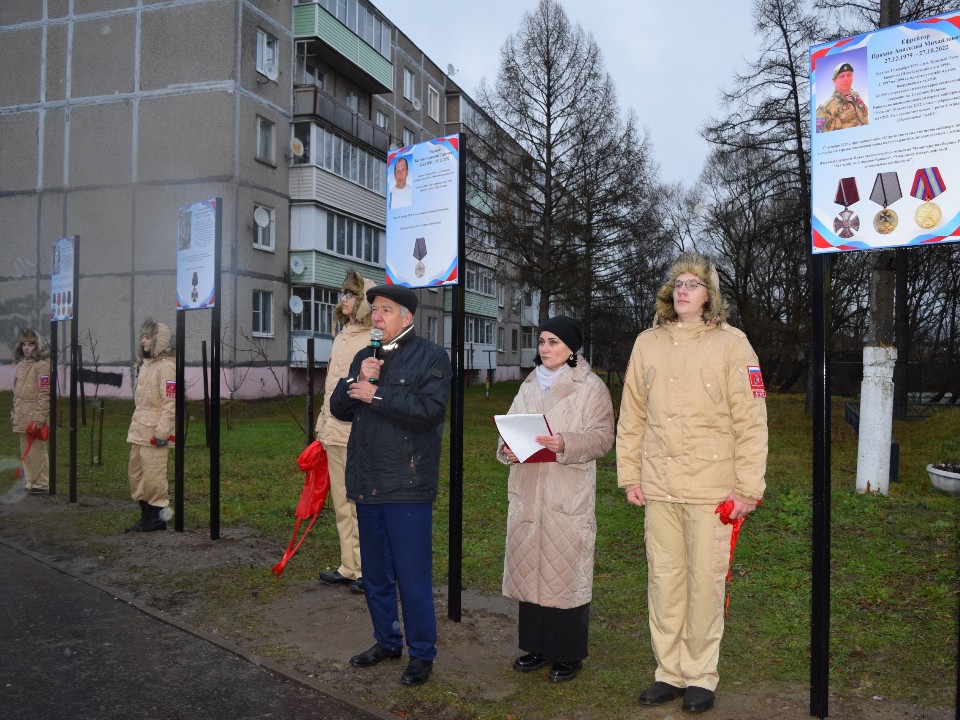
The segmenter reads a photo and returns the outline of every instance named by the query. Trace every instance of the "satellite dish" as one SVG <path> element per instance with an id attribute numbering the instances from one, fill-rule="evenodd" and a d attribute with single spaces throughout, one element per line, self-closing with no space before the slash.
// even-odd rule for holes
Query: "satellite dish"
<path id="1" fill-rule="evenodd" d="M 272 62 L 267 62 L 264 66 L 264 74 L 271 80 L 276 80 L 278 77 L 278 69 L 275 61 L 270 61 Z"/>
<path id="2" fill-rule="evenodd" d="M 420 99 L 416 98 L 415 97 L 412 101 L 413 106 L 416 111 L 420 110 L 422 106 Z"/>
<path id="3" fill-rule="evenodd" d="M 290 142 L 289 146 L 291 151 L 295 157 L 302 157 L 305 151 L 304 145 L 302 141 L 297 138 L 293 138 Z"/>
<path id="4" fill-rule="evenodd" d="M 257 226 L 261 228 L 266 228 L 270 223 L 270 214 L 264 207 L 257 207 L 254 211 L 254 220 Z"/>
<path id="5" fill-rule="evenodd" d="M 458 71 L 458 69 L 454 67 L 451 63 L 448 63 L 447 68 L 446 70 L 448 75 L 451 76 L 455 75 Z"/>
<path id="6" fill-rule="evenodd" d="M 298 315 L 302 313 L 303 309 L 303 300 L 298 296 L 291 296 L 288 305 L 290 310 L 293 314 Z"/>
<path id="7" fill-rule="evenodd" d="M 290 261 L 290 269 L 293 274 L 298 275 L 302 273 L 304 269 L 304 264 L 303 260 L 299 257 L 292 257 Z"/>

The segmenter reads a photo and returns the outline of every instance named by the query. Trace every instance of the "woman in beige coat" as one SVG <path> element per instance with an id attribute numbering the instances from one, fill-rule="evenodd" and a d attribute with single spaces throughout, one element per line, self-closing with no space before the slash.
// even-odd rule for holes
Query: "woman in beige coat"
<path id="1" fill-rule="evenodd" d="M 330 479 L 330 493 L 334 508 L 341 552 L 339 569 L 332 571 L 320 571 L 318 580 L 327 585 L 348 584 L 354 593 L 363 593 L 363 589 L 356 507 L 346 498 L 345 479 L 346 449 L 352 423 L 337 420 L 330 412 L 330 398 L 340 379 L 346 376 L 356 353 L 370 344 L 371 310 L 365 291 L 375 286 L 373 281 L 365 279 L 356 271 L 350 269 L 345 276 L 339 301 L 334 311 L 335 321 L 342 326 L 334 339 L 326 373 L 324 403 L 316 424 L 317 437 L 326 449 Z"/>
<path id="2" fill-rule="evenodd" d="M 596 526 L 595 511 L 596 459 L 606 454 L 614 443 L 614 415 L 609 391 L 578 352 L 582 344 L 581 324 L 567 316 L 554 316 L 541 329 L 536 369 L 523 383 L 508 413 L 544 413 L 551 434 L 538 437 L 536 441 L 556 454 L 557 462 L 518 464 L 517 457 L 501 440 L 497 451 L 500 461 L 509 465 L 507 533 L 502 594 L 519 601 L 519 647 L 526 653 L 514 660 L 514 670 L 529 673 L 552 663 L 548 678 L 555 682 L 571 681 L 580 670 L 587 651 Z"/>
<path id="3" fill-rule="evenodd" d="M 766 394 L 756 354 L 743 332 L 725 323 L 728 307 L 720 292 L 718 274 L 711 260 L 697 253 L 684 253 L 676 260 L 657 296 L 655 325 L 637 338 L 626 373 L 617 438 L 618 483 L 630 504 L 644 507 L 644 535 L 648 565 L 648 603 L 651 640 L 657 665 L 653 683 L 639 695 L 640 704 L 661 705 L 683 696 L 684 711 L 703 712 L 713 708 L 720 644 L 724 626 L 724 593 L 730 553 L 731 525 L 721 523 L 716 506 L 729 500 L 733 522 L 754 510 L 763 494 L 767 449 Z"/>
<path id="4" fill-rule="evenodd" d="M 11 416 L 13 431 L 19 435 L 27 491 L 33 495 L 48 494 L 49 474 L 48 445 L 45 439 L 50 407 L 50 364 L 41 347 L 39 336 L 32 330 L 26 329 L 21 332 L 14 350 L 14 356 L 17 363 L 13 391 L 13 404 Z"/>

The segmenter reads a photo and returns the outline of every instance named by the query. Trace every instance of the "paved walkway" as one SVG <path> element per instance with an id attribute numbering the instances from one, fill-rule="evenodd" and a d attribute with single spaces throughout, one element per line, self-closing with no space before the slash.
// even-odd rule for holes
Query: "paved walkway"
<path id="1" fill-rule="evenodd" d="M 243 656 L 239 649 L 226 646 L 130 600 L 56 569 L 30 553 L 0 540 L 0 715 L 5 720 L 49 720 L 69 717 L 74 720 L 133 720 L 139 718 L 173 720 L 237 720 L 263 718 L 290 720 L 382 720 L 393 716 L 344 697 L 334 697 L 311 685 L 308 678 L 290 677 L 290 671 L 265 660 Z"/>

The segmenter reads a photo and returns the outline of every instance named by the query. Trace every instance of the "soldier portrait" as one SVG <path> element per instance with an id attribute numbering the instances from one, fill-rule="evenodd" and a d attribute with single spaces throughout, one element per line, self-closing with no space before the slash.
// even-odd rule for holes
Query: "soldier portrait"
<path id="1" fill-rule="evenodd" d="M 854 66 L 848 62 L 842 62 L 835 66 L 832 72 L 832 78 L 834 89 L 830 97 L 816 108 L 816 132 L 820 133 L 867 125 L 869 120 L 867 105 L 860 93 L 853 89 L 854 77 Z"/>

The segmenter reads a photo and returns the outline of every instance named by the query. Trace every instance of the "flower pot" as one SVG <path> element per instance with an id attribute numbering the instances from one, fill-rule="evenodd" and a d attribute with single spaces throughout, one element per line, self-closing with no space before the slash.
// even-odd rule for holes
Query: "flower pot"
<path id="1" fill-rule="evenodd" d="M 954 496 L 960 497 L 960 473 L 956 473 L 945 470 L 935 468 L 933 464 L 929 464 L 926 468 L 932 484 L 936 489 Z"/>

